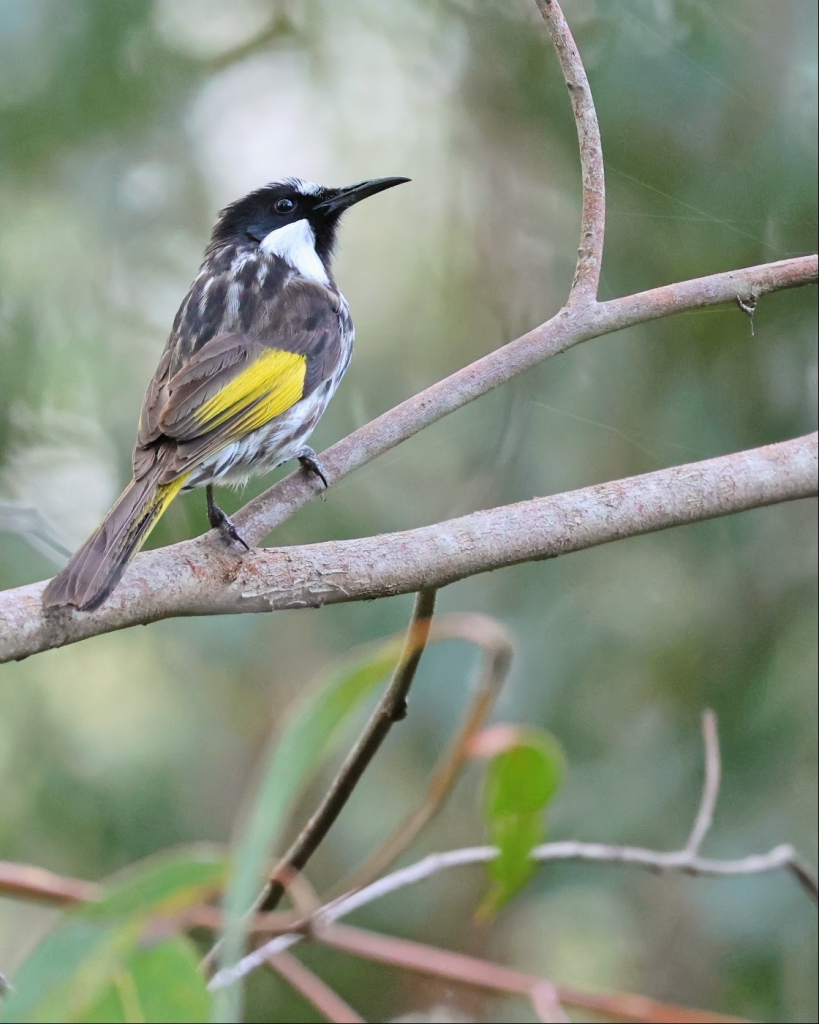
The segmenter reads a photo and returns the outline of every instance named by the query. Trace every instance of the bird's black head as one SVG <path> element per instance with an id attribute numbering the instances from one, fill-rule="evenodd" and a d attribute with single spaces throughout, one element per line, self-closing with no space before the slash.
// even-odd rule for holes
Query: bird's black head
<path id="1" fill-rule="evenodd" d="M 220 212 L 213 229 L 209 250 L 224 244 L 262 244 L 273 232 L 302 220 L 307 220 L 315 238 L 315 250 L 325 266 L 329 266 L 340 216 L 348 208 L 361 200 L 395 185 L 409 181 L 406 177 L 389 177 L 364 181 L 340 188 L 325 187 L 302 179 L 290 178 L 264 186 L 235 201 Z"/>

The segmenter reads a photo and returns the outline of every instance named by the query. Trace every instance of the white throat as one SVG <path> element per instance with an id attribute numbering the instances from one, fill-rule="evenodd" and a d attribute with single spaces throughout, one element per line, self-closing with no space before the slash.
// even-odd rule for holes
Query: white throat
<path id="1" fill-rule="evenodd" d="M 325 285 L 330 283 L 324 266 L 315 249 L 315 235 L 308 219 L 301 219 L 269 233 L 262 241 L 260 247 L 263 252 L 280 257 L 298 273 L 302 276 Z"/>

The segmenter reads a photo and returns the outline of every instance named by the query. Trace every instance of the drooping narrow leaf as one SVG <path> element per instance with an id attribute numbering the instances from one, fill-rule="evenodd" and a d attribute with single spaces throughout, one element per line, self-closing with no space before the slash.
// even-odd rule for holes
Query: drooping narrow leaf
<path id="1" fill-rule="evenodd" d="M 490 840 L 499 850 L 499 856 L 489 863 L 490 887 L 478 911 L 478 919 L 484 920 L 492 916 L 522 888 L 535 868 L 529 856 L 532 848 L 543 841 L 546 835 L 546 808 L 558 790 L 563 776 L 565 760 L 557 741 L 543 730 L 517 729 L 510 733 L 510 745 L 492 758 L 487 767 L 484 791 L 484 814 L 489 830 Z"/>
<path id="2" fill-rule="evenodd" d="M 182 937 L 174 937 L 133 951 L 127 963 L 116 975 L 102 996 L 81 1019 L 81 1024 L 102 1024 L 106 1022 L 131 1022 L 138 1020 L 160 1024 L 197 1024 L 208 1019 L 210 1015 L 210 998 L 206 988 L 206 980 L 198 965 L 199 957 L 194 944 Z"/>
<path id="3" fill-rule="evenodd" d="M 296 710 L 273 745 L 245 827 L 238 841 L 230 885 L 225 902 L 226 921 L 220 957 L 221 967 L 231 966 L 241 958 L 244 948 L 244 919 L 260 889 L 264 868 L 275 848 L 275 843 L 299 794 L 321 764 L 335 748 L 341 727 L 362 702 L 395 666 L 400 656 L 404 640 L 395 638 L 368 650 L 358 659 L 346 661 L 320 682 Z M 213 1019 L 230 1024 L 239 1020 L 241 1011 L 241 986 L 237 984 L 217 990 Z"/>

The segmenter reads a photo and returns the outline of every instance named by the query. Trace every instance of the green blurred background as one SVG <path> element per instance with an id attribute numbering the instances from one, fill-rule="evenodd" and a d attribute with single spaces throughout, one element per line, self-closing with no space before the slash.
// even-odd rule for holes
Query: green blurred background
<path id="1" fill-rule="evenodd" d="M 334 185 L 370 176 L 407 174 L 414 183 L 354 210 L 344 224 L 336 272 L 356 318 L 359 341 L 350 373 L 314 438 L 318 448 L 554 313 L 571 283 L 579 213 L 577 146 L 566 94 L 544 27 L 529 0 L 292 0 L 2 0 L 0 23 L 0 582 L 6 588 L 50 576 L 61 563 L 54 544 L 72 548 L 91 530 L 126 481 L 138 409 L 176 309 L 197 268 L 215 210 L 248 189 L 290 173 Z M 700 710 L 719 712 L 725 766 L 721 802 L 706 853 L 734 857 L 790 840 L 816 862 L 816 506 L 802 501 L 464 581 L 441 594 L 441 610 L 476 610 L 498 617 L 517 636 L 516 664 L 497 716 L 546 726 L 562 741 L 570 775 L 551 817 L 551 836 L 672 847 L 684 842 L 701 786 Z M 175 621 L 97 639 L 4 668 L 0 680 L 0 856 L 96 879 L 171 843 L 229 839 L 264 743 L 292 697 L 343 651 L 401 628 L 411 607 L 407 598 L 262 617 Z M 811 1 L 567 0 L 565 8 L 586 62 L 599 114 L 608 171 L 609 215 L 602 298 L 816 249 L 816 5 Z M 408 528 L 470 511 L 772 442 L 814 429 L 817 380 L 815 294 L 806 289 L 765 297 L 751 326 L 735 307 L 699 311 L 588 343 L 484 398 L 343 481 L 275 532 L 275 543 L 292 544 Z M 816 1021 L 816 909 L 786 876 L 720 881 L 662 878 L 615 868 L 554 866 L 542 871 L 489 929 L 476 930 L 470 917 L 485 882 L 477 869 L 451 874 L 373 906 L 357 920 L 591 988 L 625 988 L 760 1019 Z M 308 872 L 320 888 L 354 866 L 421 793 L 427 769 L 463 708 L 474 653 L 453 643 L 425 656 L 408 720 L 392 738 Z M 313 949 L 306 958 L 371 1020 L 447 1003 L 478 1019 L 526 1019 L 525 1010 Z M 476 768 L 411 854 L 483 841 Z M 54 919 L 52 911 L 0 898 L 0 969 L 11 973 Z M 250 1019 L 314 1020 L 314 1013 L 269 976 L 250 985 Z M 151 540 L 164 545 L 205 530 L 204 497 L 196 492 L 176 501 Z M 232 510 L 268 481 L 221 499 Z"/>

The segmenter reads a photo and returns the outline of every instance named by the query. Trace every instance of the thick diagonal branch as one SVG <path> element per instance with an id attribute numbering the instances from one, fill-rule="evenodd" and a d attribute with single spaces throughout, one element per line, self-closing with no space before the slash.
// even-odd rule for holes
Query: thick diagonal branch
<path id="1" fill-rule="evenodd" d="M 562 309 L 548 321 L 437 382 L 358 429 L 322 453 L 321 461 L 332 484 L 433 424 L 553 356 L 561 354 L 581 343 L 660 318 L 700 308 L 729 303 L 736 309 L 737 299 L 758 301 L 760 297 L 776 291 L 818 283 L 819 271 L 817 255 L 809 255 L 679 282 L 602 303 Z M 256 543 L 316 496 L 316 489 L 302 472 L 293 473 L 250 502 L 233 518 L 247 540 Z"/>
<path id="2" fill-rule="evenodd" d="M 583 186 L 582 238 L 574 285 L 567 303 L 551 320 L 435 384 L 340 441 L 321 456 L 330 482 L 339 479 L 440 419 L 546 359 L 584 341 L 678 312 L 739 300 L 744 308 L 768 292 L 817 282 L 817 256 L 801 257 L 673 284 L 600 304 L 595 301 L 604 233 L 603 166 L 596 116 L 581 59 L 556 0 L 538 0 L 570 90 L 580 145 Z M 69 610 L 44 620 L 39 607 L 42 586 L 26 587 L 0 594 L 0 662 L 25 656 L 105 632 L 176 615 L 218 613 L 294 606 L 280 587 L 284 604 L 268 604 L 258 609 L 225 596 L 238 577 L 235 565 L 209 536 L 194 542 L 175 546 L 159 554 L 142 554 L 130 569 L 114 597 L 98 612 L 79 616 Z M 282 481 L 246 506 L 236 517 L 243 536 L 255 544 L 316 494 L 299 472 Z M 380 590 L 376 584 L 367 597 L 414 590 L 425 584 L 402 581 Z M 321 603 L 322 597 L 307 597 L 295 604 Z M 547 557 L 561 552 L 553 550 L 527 557 Z M 441 524 L 440 535 L 445 541 L 448 524 Z M 308 583 L 308 591 L 315 596 L 318 588 Z M 364 596 L 351 592 L 347 600 Z M 662 528 L 648 522 L 646 529 Z M 447 559 L 441 568 L 447 577 Z"/>
<path id="3" fill-rule="evenodd" d="M 416 530 L 291 548 L 260 549 L 244 556 L 219 556 L 208 545 L 192 543 L 142 555 L 138 572 L 129 574 L 110 602 L 95 612 L 44 616 L 41 605 L 42 583 L 0 594 L 0 661 L 7 661 L 125 627 L 172 616 L 262 612 L 378 598 L 444 586 L 476 574 L 529 561 L 549 558 L 629 537 L 817 494 L 817 434 L 806 437 L 557 495 L 488 510 Z"/>

